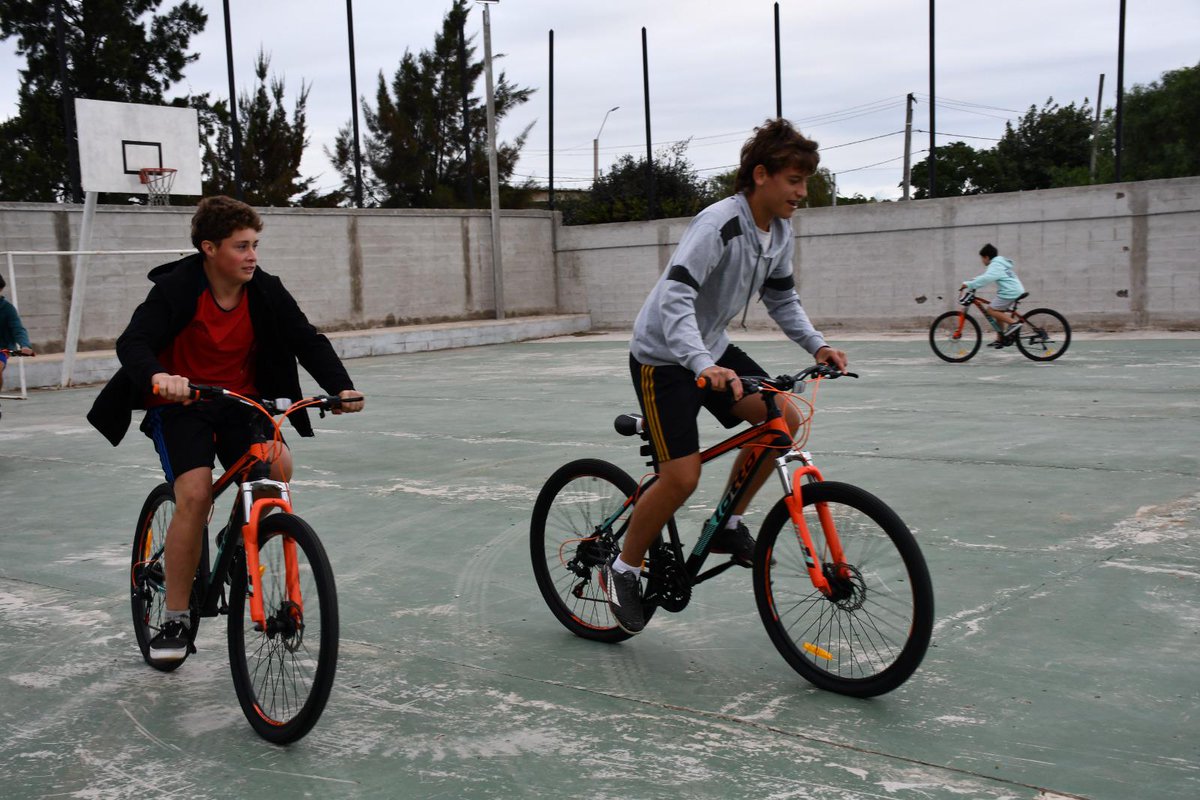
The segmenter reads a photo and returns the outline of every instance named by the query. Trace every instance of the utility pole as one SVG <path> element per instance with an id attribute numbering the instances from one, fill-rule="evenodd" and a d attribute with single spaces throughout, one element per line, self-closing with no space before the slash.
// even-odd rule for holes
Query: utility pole
<path id="1" fill-rule="evenodd" d="M 1096 175 L 1096 168 L 1098 144 L 1098 136 L 1100 128 L 1102 97 L 1105 75 L 1101 73 L 1099 79 L 1099 86 L 1096 98 L 1096 103 L 1095 118 L 1093 128 L 1093 139 L 1090 160 L 1089 183 L 1095 183 Z"/>
<path id="2" fill-rule="evenodd" d="M 1116 96 L 1115 121 L 1115 147 L 1114 182 L 1122 182 L 1123 119 L 1123 90 L 1124 68 L 1125 32 L 1126 4 L 1125 0 L 1121 0 L 1120 6 L 1117 85 Z"/>
<path id="3" fill-rule="evenodd" d="M 356 77 L 356 61 L 354 39 L 354 29 L 352 9 L 352 0 L 347 0 L 347 16 L 348 46 L 352 108 L 353 161 L 355 178 L 354 183 L 353 200 L 355 207 L 362 208 L 363 204 L 362 179 L 362 166 L 358 110 L 358 99 Z"/>
<path id="4" fill-rule="evenodd" d="M 935 0 L 930 0 L 929 5 L 929 87 L 930 102 L 929 119 L 929 135 L 930 139 L 928 161 L 928 178 L 929 182 L 928 197 L 932 198 L 936 197 L 936 125 L 935 110 L 936 106 L 935 91 Z"/>
<path id="5" fill-rule="evenodd" d="M 911 144 L 913 113 L 913 107 L 916 101 L 913 93 L 908 93 L 906 101 L 906 113 L 903 174 L 903 200 L 910 200 L 911 176 Z"/>
<path id="6" fill-rule="evenodd" d="M 489 150 L 488 154 L 491 216 L 491 236 L 496 319 L 500 320 L 505 319 L 503 291 L 499 205 L 499 186 L 497 156 L 497 143 L 495 123 L 495 111 L 490 22 L 490 5 L 499 0 L 479 0 L 483 5 L 483 26 L 485 54 L 486 102 Z"/>
<path id="7" fill-rule="evenodd" d="M 242 142 L 234 73 L 234 65 L 232 49 L 232 41 L 229 0 L 223 0 L 224 21 L 230 106 L 234 191 L 236 199 L 243 200 L 244 194 L 242 176 L 241 151 Z"/>

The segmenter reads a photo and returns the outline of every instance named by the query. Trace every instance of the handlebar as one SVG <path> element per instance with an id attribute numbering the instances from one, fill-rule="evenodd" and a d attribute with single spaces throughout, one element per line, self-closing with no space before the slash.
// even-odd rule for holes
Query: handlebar
<path id="1" fill-rule="evenodd" d="M 29 354 L 22 353 L 19 349 L 14 350 L 6 348 L 0 348 L 0 352 L 7 357 L 33 357 L 37 354 L 31 351 Z"/>
<path id="2" fill-rule="evenodd" d="M 341 410 L 344 401 L 353 402 L 366 399 L 362 397 L 345 400 L 341 397 L 330 395 L 319 395 L 292 402 L 289 398 L 264 398 L 257 403 L 272 415 L 285 413 L 294 406 L 299 404 L 318 409 L 323 417 L 326 411 Z M 213 400 L 225 398 L 246 404 L 250 402 L 223 387 L 188 383 L 193 400 Z M 159 394 L 158 385 L 152 387 L 153 394 Z"/>
<path id="3" fill-rule="evenodd" d="M 771 378 L 764 376 L 740 376 L 739 380 L 742 384 L 743 390 L 746 395 L 757 393 L 764 387 L 785 392 L 792 391 L 797 385 L 809 380 L 818 379 L 835 379 L 841 377 L 859 378 L 858 374 L 851 372 L 841 372 L 835 367 L 823 363 L 811 366 L 791 375 L 782 375 Z M 702 376 L 695 381 L 700 389 L 710 389 L 707 379 Z"/>

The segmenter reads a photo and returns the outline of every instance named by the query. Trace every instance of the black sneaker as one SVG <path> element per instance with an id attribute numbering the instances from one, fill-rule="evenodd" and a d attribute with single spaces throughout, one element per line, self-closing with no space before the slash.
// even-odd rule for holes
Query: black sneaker
<path id="1" fill-rule="evenodd" d="M 739 565 L 748 568 L 752 567 L 756 544 L 754 539 L 745 525 L 739 521 L 736 528 L 726 528 L 715 534 L 712 538 L 710 546 L 710 552 L 731 554 L 733 561 Z"/>
<path id="2" fill-rule="evenodd" d="M 615 571 L 613 568 L 614 556 L 599 571 L 599 584 L 606 597 L 610 609 L 619 627 L 627 633 L 636 634 L 643 630 L 644 622 L 641 598 L 642 594 L 641 582 L 639 576 L 632 573 Z"/>
<path id="3" fill-rule="evenodd" d="M 189 651 L 188 628 L 184 623 L 174 620 L 164 623 L 158 634 L 153 637 L 149 644 L 149 657 L 154 660 L 167 661 L 179 661 L 186 658 Z"/>

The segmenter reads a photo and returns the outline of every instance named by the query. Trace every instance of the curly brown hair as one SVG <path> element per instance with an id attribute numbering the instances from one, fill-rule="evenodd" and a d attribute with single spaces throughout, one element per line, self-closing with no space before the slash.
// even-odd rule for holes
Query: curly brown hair
<path id="1" fill-rule="evenodd" d="M 207 241 L 218 243 L 238 230 L 251 228 L 260 233 L 264 225 L 261 217 L 247 203 L 222 195 L 203 198 L 198 205 L 191 223 L 191 241 L 199 252 L 202 242 Z"/>
<path id="2" fill-rule="evenodd" d="M 753 174 L 756 167 L 761 164 L 766 168 L 768 174 L 773 175 L 786 168 L 793 167 L 809 176 L 816 172 L 820 159 L 817 142 L 804 137 L 786 118 L 767 119 L 762 126 L 756 128 L 753 136 L 744 143 L 734 189 L 739 192 L 752 193 L 755 187 Z"/>

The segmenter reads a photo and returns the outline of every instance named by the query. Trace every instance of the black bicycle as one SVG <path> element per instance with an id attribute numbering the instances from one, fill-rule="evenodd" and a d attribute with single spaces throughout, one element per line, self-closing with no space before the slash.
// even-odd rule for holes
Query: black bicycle
<path id="1" fill-rule="evenodd" d="M 767 407 L 767 419 L 700 453 L 702 464 L 744 446 L 750 457 L 716 505 L 691 553 L 686 556 L 673 516 L 651 546 L 644 567 L 643 614 L 647 622 L 658 608 L 677 613 L 688 606 L 694 587 L 736 565 L 732 559 L 702 572 L 713 534 L 725 526 L 762 459 L 772 453 L 784 493 L 761 525 L 753 561 L 753 581 L 759 615 L 775 647 L 804 678 L 824 689 L 862 698 L 882 694 L 899 686 L 917 670 L 930 642 L 934 612 L 931 580 L 918 544 L 902 520 L 877 497 L 855 486 L 824 480 L 804 446 L 812 418 L 812 405 L 797 396 L 807 382 L 840 377 L 838 370 L 819 364 L 795 374 L 769 378 L 741 378 L 745 393 L 761 392 Z M 616 624 L 598 580 L 599 569 L 619 550 L 637 499 L 657 478 L 652 476 L 640 484 L 616 465 L 596 459 L 581 459 L 562 466 L 546 481 L 535 503 L 530 528 L 530 552 L 537 585 L 552 614 L 572 633 L 587 639 L 616 644 L 630 636 Z M 799 440 L 793 440 L 776 399 L 807 405 Z M 614 423 L 620 434 L 649 439 L 639 414 L 621 414 Z M 647 444 L 640 450 L 657 470 L 652 448 Z"/>

